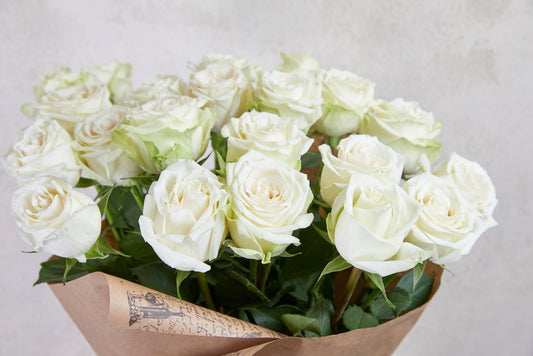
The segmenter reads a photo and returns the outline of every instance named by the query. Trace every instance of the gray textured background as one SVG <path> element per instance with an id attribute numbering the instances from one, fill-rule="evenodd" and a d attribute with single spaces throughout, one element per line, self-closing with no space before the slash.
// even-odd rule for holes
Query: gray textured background
<path id="1" fill-rule="evenodd" d="M 6 152 L 18 133 L 28 122 L 19 111 L 19 106 L 30 99 L 39 74 L 69 65 L 74 69 L 115 59 L 129 61 L 134 67 L 133 82 L 137 85 L 159 73 L 177 73 L 187 78 L 186 64 L 188 60 L 198 61 L 204 54 L 216 52 L 239 54 L 272 69 L 279 61 L 278 52 L 307 52 L 315 56 L 324 66 L 350 70 L 377 83 L 376 96 L 389 99 L 399 96 L 418 102 L 444 124 L 442 136 L 444 158 L 453 151 L 482 164 L 493 178 L 499 200 L 495 215 L 500 225 L 483 236 L 470 255 L 448 268 L 456 274 L 446 273 L 440 290 L 418 323 L 397 350 L 396 355 L 472 355 L 533 355 L 533 315 L 531 305 L 533 295 L 530 222 L 532 217 L 532 151 L 530 138 L 532 130 L 533 5 L 531 1 L 494 0 L 402 1 L 391 2 L 361 1 L 204 1 L 200 2 L 140 1 L 16 1 L 0 0 L 0 117 L 2 121 L 0 152 Z M 92 351 L 46 286 L 32 287 L 41 261 L 48 256 L 19 253 L 28 248 L 18 237 L 10 213 L 10 200 L 16 184 L 2 170 L 0 174 L 2 245 L 0 252 L 0 277 L 4 291 L 0 295 L 0 355 L 48 354 L 61 355 L 91 355 Z"/>

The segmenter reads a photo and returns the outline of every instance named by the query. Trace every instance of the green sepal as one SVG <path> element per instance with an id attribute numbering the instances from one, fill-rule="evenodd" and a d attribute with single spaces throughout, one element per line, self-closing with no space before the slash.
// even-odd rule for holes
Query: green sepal
<path id="1" fill-rule="evenodd" d="M 97 185 L 99 184 L 99 182 L 95 180 L 82 177 L 81 176 L 78 182 L 75 187 L 78 188 L 84 188 Z"/>
<path id="2" fill-rule="evenodd" d="M 64 272 L 62 281 L 64 285 L 67 281 L 67 277 L 71 269 L 76 265 L 78 261 L 74 258 L 65 258 L 65 270 Z"/>
<path id="3" fill-rule="evenodd" d="M 387 295 L 383 281 L 383 278 L 378 274 L 367 272 L 365 270 L 365 276 L 372 281 L 372 282 L 381 292 L 386 302 L 390 307 L 394 309 L 395 308 L 394 304 L 390 301 Z"/>
<path id="4" fill-rule="evenodd" d="M 351 267 L 353 266 L 342 257 L 340 255 L 336 257 L 325 266 L 320 275 L 315 285 L 319 283 L 320 279 L 324 276 L 330 273 L 342 271 Z"/>
<path id="5" fill-rule="evenodd" d="M 184 271 L 176 270 L 176 292 L 179 299 L 183 299 L 180 292 L 180 287 L 183 281 L 189 276 L 190 272 L 191 271 Z"/>
<path id="6" fill-rule="evenodd" d="M 115 249 L 103 238 L 99 237 L 90 249 L 84 254 L 87 259 L 98 259 L 107 258 L 110 254 L 117 255 L 125 257 L 131 257 Z"/>
<path id="7" fill-rule="evenodd" d="M 282 252 L 279 256 L 279 257 L 288 258 L 294 257 L 302 254 L 303 253 L 299 252 L 292 254 L 288 252 L 286 250 Z"/>
<path id="8" fill-rule="evenodd" d="M 320 228 L 314 223 L 312 223 L 312 226 L 313 228 L 319 235 L 321 237 L 330 244 L 332 244 L 332 242 L 328 234 L 328 232 Z"/>

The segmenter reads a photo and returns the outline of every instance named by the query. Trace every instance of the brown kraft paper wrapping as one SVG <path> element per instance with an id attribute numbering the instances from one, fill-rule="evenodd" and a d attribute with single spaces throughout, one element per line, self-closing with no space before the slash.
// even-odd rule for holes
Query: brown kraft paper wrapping
<path id="1" fill-rule="evenodd" d="M 376 327 L 356 330 L 326 337 L 306 338 L 289 337 L 244 321 L 192 304 L 119 278 L 100 272 L 96 272 L 65 284 L 48 284 L 64 308 L 98 355 L 220 355 L 227 354 L 243 356 L 256 355 L 325 355 L 329 354 L 342 355 L 390 355 L 417 321 L 428 303 L 393 320 Z M 425 271 L 435 278 L 429 300 L 434 295 L 440 284 L 441 268 L 428 263 Z"/>

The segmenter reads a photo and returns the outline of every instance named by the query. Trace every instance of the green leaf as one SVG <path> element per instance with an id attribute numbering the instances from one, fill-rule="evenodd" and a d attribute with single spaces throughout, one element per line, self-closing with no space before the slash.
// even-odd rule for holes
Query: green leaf
<path id="1" fill-rule="evenodd" d="M 72 268 L 73 267 L 76 265 L 78 261 L 74 258 L 66 258 L 65 261 L 65 270 L 63 276 L 62 282 L 65 283 L 67 282 L 67 276 Z"/>
<path id="2" fill-rule="evenodd" d="M 383 278 L 378 274 L 370 273 L 365 271 L 364 273 L 381 292 L 387 303 L 391 308 L 394 308 L 394 304 L 388 299 L 383 281 Z"/>
<path id="3" fill-rule="evenodd" d="M 119 229 L 125 229 L 138 230 L 138 220 L 142 212 L 131 190 L 137 187 L 115 187 L 108 197 L 106 206 L 108 211 L 107 217 L 111 227 Z M 112 219 L 108 219 L 111 215 Z"/>
<path id="4" fill-rule="evenodd" d="M 80 177 L 80 178 L 77 184 L 76 183 L 76 188 L 84 188 L 97 185 L 99 184 L 98 181 L 82 177 Z"/>
<path id="5" fill-rule="evenodd" d="M 322 163 L 322 158 L 319 152 L 306 152 L 301 158 L 301 169 L 305 169 L 314 168 L 320 167 Z"/>
<path id="6" fill-rule="evenodd" d="M 320 330 L 319 323 L 317 319 L 308 317 L 303 315 L 295 314 L 285 314 L 281 316 L 281 319 L 294 336 L 295 335 L 304 330 L 310 331 L 319 334 Z"/>
<path id="7" fill-rule="evenodd" d="M 298 309 L 296 307 L 289 305 L 283 305 L 272 308 L 247 308 L 248 313 L 253 317 L 255 324 L 273 330 L 284 333 L 288 330 L 285 325 L 282 321 L 282 315 L 294 313 L 298 313 Z"/>
<path id="8" fill-rule="evenodd" d="M 417 284 L 424 273 L 425 266 L 427 261 L 422 262 L 424 263 L 420 263 L 415 266 L 413 270 L 414 274 L 413 276 L 413 280 L 412 291 L 414 291 Z"/>
<path id="9" fill-rule="evenodd" d="M 378 319 L 373 315 L 364 311 L 362 308 L 356 305 L 354 305 L 347 308 L 344 313 L 342 317 L 343 323 L 348 330 L 352 330 L 373 327 L 378 325 L 379 323 Z"/>
<path id="10" fill-rule="evenodd" d="M 111 254 L 117 255 L 125 257 L 129 257 L 129 256 L 115 249 L 103 238 L 99 237 L 93 245 L 85 254 L 87 259 L 102 258 L 107 258 Z"/>
<path id="11" fill-rule="evenodd" d="M 325 266 L 321 273 L 317 282 L 325 275 L 330 273 L 342 271 L 348 268 L 352 267 L 352 265 L 347 262 L 343 257 L 339 255 Z"/>
<path id="12" fill-rule="evenodd" d="M 215 299 L 216 305 L 222 305 L 227 308 L 237 308 L 243 306 L 250 299 L 255 302 L 258 298 L 253 297 L 249 291 L 241 284 L 235 280 L 228 277 L 226 279 L 222 279 L 217 281 L 213 285 L 213 298 Z"/>
<path id="13" fill-rule="evenodd" d="M 403 276 L 400 280 L 396 286 L 396 289 L 402 289 L 408 293 L 412 302 L 403 310 L 408 311 L 416 308 L 424 304 L 427 300 L 432 289 L 434 278 L 425 273 L 423 273 L 415 287 L 412 291 L 412 286 L 414 282 L 414 271 L 410 271 L 410 272 Z"/>
<path id="14" fill-rule="evenodd" d="M 292 246 L 287 249 L 290 254 L 300 253 L 302 254 L 291 258 L 282 260 L 280 276 L 282 281 L 286 281 L 297 278 L 303 277 L 307 277 L 315 273 L 318 275 L 331 260 L 335 251 L 335 247 L 321 238 L 318 238 L 316 232 L 312 226 L 300 231 L 298 237 L 301 243 L 300 246 Z"/>
<path id="15" fill-rule="evenodd" d="M 333 303 L 329 300 L 317 294 L 314 298 L 310 308 L 306 314 L 309 317 L 317 320 L 318 322 L 319 330 L 318 335 L 323 336 L 329 335 L 332 333 L 331 326 L 331 317 L 334 311 Z"/>
<path id="16" fill-rule="evenodd" d="M 138 278 L 142 285 L 167 294 L 170 295 L 176 295 L 176 277 L 175 270 L 161 262 L 154 262 L 132 268 L 132 270 Z"/>
<path id="17" fill-rule="evenodd" d="M 375 317 L 381 321 L 387 321 L 392 319 L 399 315 L 409 304 L 411 300 L 408 293 L 401 289 L 396 289 L 391 291 L 387 292 L 387 296 L 390 301 L 393 305 L 388 304 L 383 295 L 379 296 L 370 307 L 370 311 Z"/>
<path id="18" fill-rule="evenodd" d="M 59 258 L 41 263 L 41 267 L 37 281 L 33 284 L 35 285 L 48 282 L 63 282 L 65 275 L 66 275 L 65 281 L 73 280 L 83 276 L 89 273 L 85 268 L 83 264 L 75 264 L 71 266 L 69 272 L 65 273 L 67 267 L 67 263 L 65 258 Z"/>
<path id="19" fill-rule="evenodd" d="M 212 132 L 211 135 L 211 142 L 213 149 L 222 160 L 222 162 L 225 162 L 227 153 L 227 139 L 223 137 L 220 133 L 216 132 Z M 218 168 L 222 168 L 220 165 Z"/>
<path id="20" fill-rule="evenodd" d="M 152 247 L 147 243 L 145 241 L 139 233 L 131 232 L 130 233 L 126 233 L 118 243 L 120 250 L 135 259 L 146 262 L 157 261 L 159 260 Z"/>

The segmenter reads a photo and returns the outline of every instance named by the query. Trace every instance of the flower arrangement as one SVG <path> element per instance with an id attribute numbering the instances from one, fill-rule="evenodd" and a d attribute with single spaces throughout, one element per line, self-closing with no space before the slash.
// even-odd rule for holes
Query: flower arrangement
<path id="1" fill-rule="evenodd" d="M 285 334 L 306 337 L 323 336 L 380 325 L 426 303 L 434 279 L 423 272 L 427 261 L 444 266 L 466 256 L 482 233 L 497 224 L 491 215 L 497 202 L 494 187 L 485 170 L 478 164 L 454 153 L 448 160 L 430 169 L 439 156 L 441 123 L 413 102 L 375 99 L 373 82 L 346 71 L 324 69 L 309 55 L 282 55 L 283 62 L 277 70 L 268 71 L 237 56 L 211 55 L 192 65 L 188 83 L 173 75 L 161 75 L 133 90 L 130 82 L 131 66 L 116 62 L 75 71 L 64 68 L 41 77 L 32 102 L 21 108 L 32 121 L 3 159 L 5 168 L 21 185 L 12 198 L 12 212 L 21 235 L 34 249 L 58 256 L 42 264 L 37 282 L 66 282 L 98 270 Z"/>

